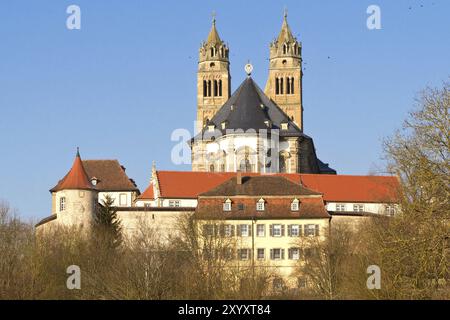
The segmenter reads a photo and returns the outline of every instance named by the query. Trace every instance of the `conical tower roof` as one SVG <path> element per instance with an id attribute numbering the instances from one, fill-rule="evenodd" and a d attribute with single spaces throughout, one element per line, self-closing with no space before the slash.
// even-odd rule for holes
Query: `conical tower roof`
<path id="1" fill-rule="evenodd" d="M 56 186 L 49 191 L 54 192 L 71 189 L 72 190 L 91 190 L 95 188 L 89 180 L 88 176 L 85 170 L 78 150 L 71 169 L 65 176 L 62 180 L 60 180 Z"/>
<path id="2" fill-rule="evenodd" d="M 287 12 L 285 12 L 282 26 L 281 30 L 277 39 L 278 43 L 291 42 L 295 42 L 296 40 L 294 36 L 293 36 L 287 21 Z"/>
<path id="3" fill-rule="evenodd" d="M 221 44 L 222 42 L 222 40 L 221 40 L 217 30 L 216 27 L 216 21 L 214 17 L 213 19 L 212 26 L 207 39 L 207 43 L 212 44 Z"/>

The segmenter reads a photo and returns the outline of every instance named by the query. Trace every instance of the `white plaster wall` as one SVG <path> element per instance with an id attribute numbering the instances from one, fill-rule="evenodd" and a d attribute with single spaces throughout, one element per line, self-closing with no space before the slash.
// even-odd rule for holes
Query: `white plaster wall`
<path id="1" fill-rule="evenodd" d="M 130 207 L 132 206 L 133 196 L 134 192 L 120 191 L 122 192 L 99 192 L 98 201 L 101 205 L 105 199 L 106 195 L 110 195 L 114 200 L 113 206 L 122 207 Z M 119 200 L 121 194 L 122 194 L 126 196 L 126 204 L 120 204 Z"/>
<path id="2" fill-rule="evenodd" d="M 60 224 L 66 226 L 90 226 L 93 218 L 97 202 L 97 192 L 88 190 L 65 190 L 56 192 L 56 212 L 58 215 L 56 221 Z M 60 199 L 65 196 L 66 202 L 66 207 L 64 211 L 60 211 Z"/>
<path id="3" fill-rule="evenodd" d="M 326 205 L 327 210 L 332 211 L 337 211 L 336 209 L 336 205 L 339 204 L 345 204 L 346 208 L 345 212 L 353 212 L 353 205 L 356 204 L 361 205 L 361 203 L 364 207 L 364 212 L 368 212 L 376 214 L 386 214 L 385 212 L 385 208 L 386 204 L 382 203 L 370 203 L 350 202 L 327 202 Z M 396 205 L 395 204 L 396 212 L 398 211 L 398 206 Z"/>

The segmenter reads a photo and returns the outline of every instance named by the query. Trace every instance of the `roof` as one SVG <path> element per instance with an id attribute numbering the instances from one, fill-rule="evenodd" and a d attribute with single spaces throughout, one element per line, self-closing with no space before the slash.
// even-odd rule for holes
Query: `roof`
<path id="1" fill-rule="evenodd" d="M 290 219 L 312 219 L 331 218 L 326 210 L 323 201 L 321 197 L 314 198 L 300 198 L 300 206 L 298 211 L 291 211 L 291 205 L 292 199 L 286 198 L 272 198 L 266 199 L 264 211 L 256 211 L 255 208 L 256 203 L 254 199 L 248 198 L 240 198 L 234 199 L 230 211 L 223 212 L 223 198 L 200 198 L 195 212 L 197 218 L 202 219 Z"/>
<path id="2" fill-rule="evenodd" d="M 280 129 L 279 136 L 302 136 L 306 137 L 294 122 L 269 98 L 265 94 L 258 86 L 251 77 L 247 77 L 223 106 L 222 106 L 207 124 L 214 124 L 217 130 L 221 130 L 224 135 L 229 130 L 253 130 L 258 131 L 262 129 L 266 130 L 271 129 Z M 212 136 L 216 136 L 218 133 L 210 132 L 206 126 L 201 134 L 205 140 Z M 288 123 L 288 130 L 281 130 L 281 123 Z M 226 128 L 222 129 L 221 124 L 226 121 Z M 270 125 L 268 127 L 266 121 L 269 121 Z"/>
<path id="3" fill-rule="evenodd" d="M 307 189 L 299 184 L 280 176 L 271 176 L 263 175 L 265 176 L 258 175 L 260 176 L 242 176 L 242 184 L 237 184 L 237 178 L 233 177 L 216 187 L 206 192 L 199 195 L 200 196 L 235 196 L 239 195 L 256 196 L 285 196 L 290 195 L 294 196 L 301 195 L 320 195 L 320 193 Z"/>
<path id="4" fill-rule="evenodd" d="M 324 193 L 324 199 L 329 202 L 380 202 L 396 202 L 398 198 L 398 194 L 399 180 L 394 176 L 376 176 L 370 175 L 366 176 L 344 175 L 331 175 L 301 174 L 301 178 L 302 184 L 311 189 Z"/>
<path id="5" fill-rule="evenodd" d="M 50 190 L 51 192 L 55 192 L 63 190 L 73 189 L 78 190 L 92 190 L 96 188 L 92 185 L 83 165 L 79 152 L 77 152 L 76 156 L 71 169 L 64 177 L 64 178 L 59 181 L 57 185 Z"/>
<path id="6" fill-rule="evenodd" d="M 150 184 L 145 191 L 137 198 L 143 200 L 151 200 L 155 199 L 154 190 L 153 184 L 151 182 Z"/>
<path id="7" fill-rule="evenodd" d="M 126 170 L 119 162 L 118 160 L 83 160 L 83 164 L 90 180 L 95 177 L 98 181 L 96 187 L 98 191 L 135 191 L 140 192 L 133 180 L 128 177 L 125 170 Z"/>
<path id="8" fill-rule="evenodd" d="M 218 33 L 216 27 L 215 19 L 213 19 L 213 23 L 207 39 L 207 43 L 214 44 L 221 44 L 222 42 Z"/>
<path id="9" fill-rule="evenodd" d="M 287 14 L 285 14 L 284 17 L 282 27 L 277 39 L 278 43 L 282 43 L 287 42 L 285 43 L 291 42 L 291 43 L 296 41 L 295 37 L 293 36 L 289 26 L 287 22 Z"/>
<path id="10" fill-rule="evenodd" d="M 397 190 L 399 186 L 399 182 L 397 178 L 393 176 L 366 176 L 344 175 L 302 174 L 277 173 L 273 175 L 284 177 L 298 184 L 302 183 L 307 188 L 322 193 L 325 201 L 330 202 L 364 202 L 368 203 L 375 202 L 396 202 Z M 172 171 L 157 171 L 156 174 L 158 181 L 162 198 L 189 199 L 196 199 L 199 195 L 208 191 L 218 186 L 233 177 L 237 177 L 235 172 L 224 172 L 220 173 L 214 172 Z M 261 175 L 258 173 L 245 173 L 246 176 L 256 176 Z M 139 199 L 145 199 L 142 195 Z"/>

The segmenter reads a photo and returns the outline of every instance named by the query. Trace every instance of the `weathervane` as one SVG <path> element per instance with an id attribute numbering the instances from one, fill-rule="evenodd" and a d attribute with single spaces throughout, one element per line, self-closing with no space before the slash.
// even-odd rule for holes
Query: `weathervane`
<path id="1" fill-rule="evenodd" d="M 248 62 L 245 66 L 244 68 L 246 73 L 247 73 L 247 74 L 249 78 L 253 70 L 253 67 L 251 63 L 250 62 L 249 60 Z"/>
<path id="2" fill-rule="evenodd" d="M 212 12 L 212 21 L 215 26 L 216 20 L 216 13 L 214 9 Z"/>

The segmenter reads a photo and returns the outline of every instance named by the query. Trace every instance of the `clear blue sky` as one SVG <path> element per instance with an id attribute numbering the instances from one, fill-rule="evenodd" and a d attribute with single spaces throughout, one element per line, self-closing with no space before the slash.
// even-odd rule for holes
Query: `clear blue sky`
<path id="1" fill-rule="evenodd" d="M 150 178 L 151 162 L 155 160 L 159 169 L 190 170 L 190 166 L 177 166 L 171 163 L 170 152 L 174 144 L 170 139 L 171 132 L 178 127 L 192 130 L 196 112 L 196 72 L 199 43 L 206 37 L 211 25 L 211 11 L 217 11 L 217 25 L 221 37 L 229 43 L 233 91 L 245 77 L 243 66 L 249 58 L 254 66 L 253 78 L 264 88 L 268 70 L 268 44 L 280 31 L 284 6 L 288 6 L 290 27 L 303 44 L 304 80 L 305 133 L 313 137 L 319 157 L 341 173 L 350 174 L 366 174 L 375 167 L 381 167 L 381 140 L 399 127 L 413 104 L 415 95 L 427 85 L 438 86 L 450 75 L 450 0 L 349 1 L 260 1 L 94 1 L 90 0 L 54 1 L 2 0 L 0 4 L 0 198 L 8 200 L 24 217 L 38 219 L 50 215 L 51 199 L 49 191 L 70 167 L 78 145 L 84 159 L 119 159 L 143 191 Z M 382 30 L 369 31 L 366 27 L 366 9 L 371 3 L 381 6 Z M 80 5 L 82 13 L 81 31 L 66 29 L 66 7 L 71 4 Z"/>

